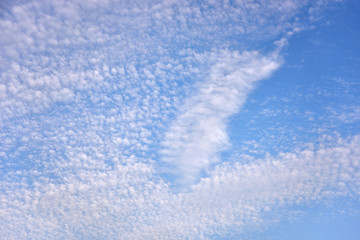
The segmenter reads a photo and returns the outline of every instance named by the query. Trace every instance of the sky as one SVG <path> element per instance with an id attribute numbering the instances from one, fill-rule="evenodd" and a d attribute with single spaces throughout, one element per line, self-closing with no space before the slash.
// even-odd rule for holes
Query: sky
<path id="1" fill-rule="evenodd" d="M 205 1 L 181 0 L 126 1 L 122 0 L 1 0 L 0 5 L 0 239 L 190 239 L 323 240 L 360 240 L 360 86 L 360 2 L 356 0 L 209 0 Z"/>

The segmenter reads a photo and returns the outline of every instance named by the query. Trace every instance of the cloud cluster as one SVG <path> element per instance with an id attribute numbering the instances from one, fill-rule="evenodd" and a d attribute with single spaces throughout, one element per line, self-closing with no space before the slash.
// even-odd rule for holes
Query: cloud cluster
<path id="1" fill-rule="evenodd" d="M 317 10 L 321 5 L 306 1 L 203 1 L 99 1 L 35 0 L 1 4 L 0 33 L 0 235 L 8 239 L 206 239 L 235 228 L 239 233 L 242 229 L 268 221 L 262 214 L 282 207 L 344 196 L 359 196 L 359 136 L 339 138 L 317 147 L 281 154 L 245 164 L 238 158 L 234 164 L 221 162 L 218 153 L 230 145 L 227 130 L 228 117 L 238 112 L 257 82 L 268 77 L 281 63 L 279 52 L 265 53 L 249 49 L 262 43 L 289 36 L 303 26 L 297 14 Z M 175 191 L 170 177 L 163 177 L 163 172 L 173 175 L 178 186 L 188 188 L 182 192 Z M 352 119 L 358 118 L 355 110 Z"/>
<path id="2" fill-rule="evenodd" d="M 262 40 L 264 36 L 273 37 L 297 28 L 298 22 L 287 22 L 308 4 L 302 1 L 279 1 L 261 2 L 251 1 L 228 3 L 220 3 L 211 1 L 200 4 L 192 1 L 148 2 L 104 1 L 100 2 L 94 1 L 86 3 L 74 1 L 39 1 L 16 3 L 4 3 L 0 25 L 1 67 L 0 89 L 2 120 L 29 113 L 38 113 L 50 107 L 55 103 L 66 103 L 76 100 L 79 93 L 99 88 L 106 88 L 106 78 L 119 78 L 118 74 L 124 72 L 126 76 L 137 77 L 133 64 L 144 65 L 146 61 L 156 61 L 153 56 L 181 57 L 173 55 L 184 49 L 200 49 L 205 52 L 217 45 L 220 49 L 235 45 L 239 48 L 243 47 L 232 40 L 241 38 Z M 130 71 L 121 71 L 128 66 Z"/>
<path id="3" fill-rule="evenodd" d="M 69 239 L 84 238 L 126 239 L 130 237 L 138 239 L 202 238 L 234 227 L 239 231 L 246 226 L 255 225 L 267 219 L 262 217 L 266 212 L 283 207 L 325 200 L 343 196 L 359 197 L 360 137 L 355 135 L 352 139 L 343 139 L 331 145 L 322 145 L 315 149 L 310 148 L 291 153 L 284 153 L 248 164 L 221 164 L 212 171 L 208 177 L 204 178 L 189 191 L 185 193 L 174 194 L 166 183 L 157 177 L 152 165 L 134 162 L 130 158 L 127 164 L 119 164 L 110 169 L 77 167 L 74 173 L 63 170 L 64 178 L 62 183 L 50 183 L 45 179 L 40 178 L 31 185 L 23 181 L 7 185 L 6 189 L 2 188 L 1 208 L 2 224 L 1 233 L 9 239 L 28 237 L 42 239 L 48 238 L 57 239 L 65 238 Z M 83 155 L 76 158 L 90 162 L 89 156 Z"/>

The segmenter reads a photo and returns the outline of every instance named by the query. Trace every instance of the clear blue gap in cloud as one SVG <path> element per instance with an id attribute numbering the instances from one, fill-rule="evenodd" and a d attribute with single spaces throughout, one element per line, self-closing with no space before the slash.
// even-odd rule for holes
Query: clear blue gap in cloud
<path id="1" fill-rule="evenodd" d="M 358 17 L 351 8 L 356 9 L 357 4 L 351 1 L 344 6 L 344 12 L 331 12 L 320 21 L 320 27 L 306 31 L 290 39 L 284 65 L 268 81 L 262 81 L 250 96 L 240 113 L 233 116 L 230 124 L 229 133 L 232 138 L 235 152 L 241 152 L 252 153 L 256 156 L 262 156 L 266 151 L 275 154 L 280 151 L 288 151 L 295 147 L 299 147 L 306 142 L 318 141 L 325 134 L 338 134 L 345 136 L 359 132 L 357 112 L 352 106 L 359 106 L 358 94 L 360 86 L 357 80 L 359 74 L 358 67 L 359 61 L 356 60 L 359 49 L 358 43 L 359 34 L 353 30 L 357 25 Z M 353 119 L 346 119 L 345 115 L 340 114 L 339 109 L 348 111 L 348 116 L 352 115 Z M 260 139 L 261 141 L 253 142 Z"/>

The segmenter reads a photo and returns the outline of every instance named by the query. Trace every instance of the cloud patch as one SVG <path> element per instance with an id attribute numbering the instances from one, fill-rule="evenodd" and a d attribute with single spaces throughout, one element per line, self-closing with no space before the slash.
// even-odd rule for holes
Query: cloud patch
<path id="1" fill-rule="evenodd" d="M 204 1 L 59 1 L 35 0 L 31 1 L 17 1 L 7 6 L 0 19 L 0 236 L 9 239 L 206 239 L 231 231 L 240 233 L 250 227 L 268 223 L 264 213 L 299 204 L 310 204 L 346 196 L 357 198 L 359 186 L 359 136 L 338 137 L 315 147 L 306 147 L 274 156 L 265 153 L 265 157 L 246 162 L 239 158 L 230 163 L 219 157 L 219 153 L 231 145 L 228 135 L 227 124 L 230 116 L 240 111 L 249 94 L 261 80 L 269 77 L 282 63 L 281 53 L 274 48 L 285 46 L 289 36 L 301 29 L 306 29 L 310 8 L 318 9 L 329 1 L 321 1 L 321 5 L 305 1 Z M 359 115 L 355 105 L 346 115 L 333 114 L 344 122 L 357 122 Z M 163 171 L 176 177 L 174 182 L 162 175 Z M 186 187 L 186 191 L 174 191 L 174 183 L 181 188 Z"/>
<path id="2" fill-rule="evenodd" d="M 207 170 L 208 167 L 219 161 L 217 154 L 229 145 L 226 126 L 227 120 L 229 116 L 238 112 L 241 106 L 245 101 L 248 94 L 254 87 L 257 82 L 269 76 L 280 64 L 278 59 L 274 56 L 267 57 L 263 56 L 256 52 L 246 52 L 240 53 L 227 51 L 223 51 L 218 53 L 210 54 L 209 59 L 214 62 L 210 67 L 209 74 L 204 81 L 199 84 L 193 97 L 186 100 L 183 107 L 179 109 L 179 114 L 169 128 L 162 143 L 162 160 L 170 165 L 170 173 L 175 172 L 177 176 L 178 185 L 182 186 L 191 185 L 195 180 L 199 178 L 201 171 Z"/>

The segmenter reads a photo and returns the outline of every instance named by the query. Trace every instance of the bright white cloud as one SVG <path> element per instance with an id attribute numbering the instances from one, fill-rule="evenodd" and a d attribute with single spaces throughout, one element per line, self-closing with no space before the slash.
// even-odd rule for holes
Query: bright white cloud
<path id="1" fill-rule="evenodd" d="M 245 101 L 247 96 L 257 81 L 269 76 L 279 65 L 279 60 L 272 57 L 265 57 L 256 52 L 245 52 L 241 54 L 237 52 L 224 51 L 206 56 L 214 64 L 210 66 L 209 76 L 206 77 L 207 79 L 200 83 L 194 96 L 186 100 L 184 106 L 180 108 L 180 113 L 165 135 L 165 139 L 162 143 L 163 148 L 162 152 L 164 162 L 169 163 L 171 169 L 169 173 L 176 173 L 179 186 L 184 187 L 193 184 L 195 180 L 199 177 L 202 170 L 206 170 L 212 164 L 218 162 L 218 158 L 217 154 L 229 144 L 226 129 L 226 121 L 229 116 L 239 111 L 240 107 Z"/>

